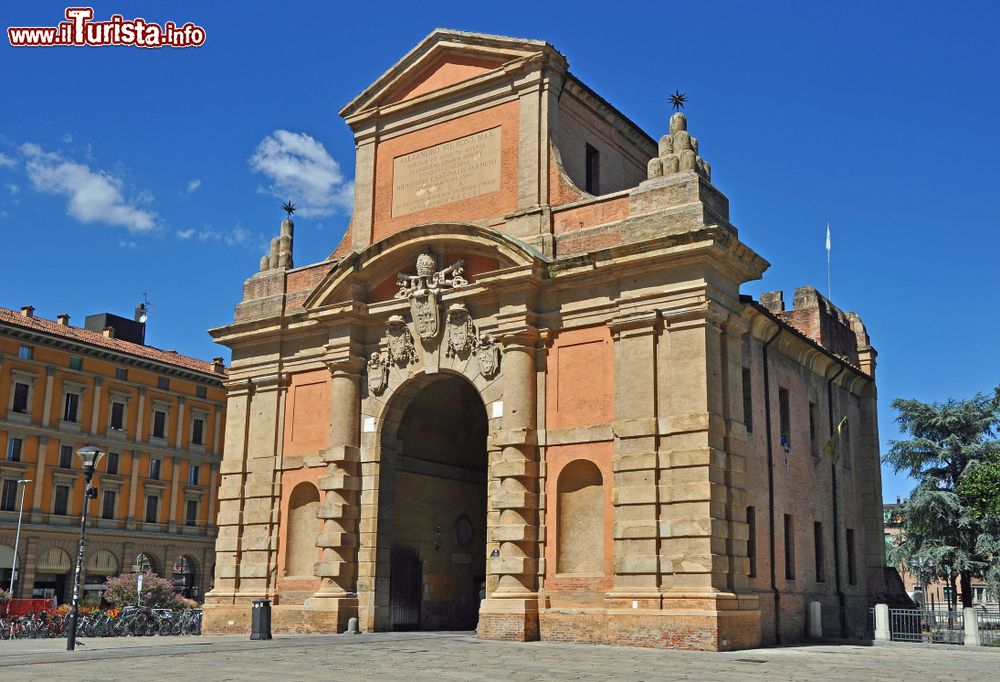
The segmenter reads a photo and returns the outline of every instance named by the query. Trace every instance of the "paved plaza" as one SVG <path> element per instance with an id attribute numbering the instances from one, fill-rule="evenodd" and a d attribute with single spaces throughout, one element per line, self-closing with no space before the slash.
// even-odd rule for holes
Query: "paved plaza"
<path id="1" fill-rule="evenodd" d="M 0 641 L 0 679 L 5 682 L 52 679 L 95 680 L 158 680 L 163 679 L 292 681 L 297 680 L 503 680 L 509 682 L 532 680 L 680 680 L 743 682 L 747 680 L 922 680 L 996 680 L 1000 649 L 910 645 L 857 646 L 853 645 L 823 645 L 760 649 L 723 653 L 658 650 L 577 644 L 537 643 L 522 644 L 479 640 L 471 633 L 380 633 L 357 635 L 284 635 L 267 642 L 253 642 L 242 636 L 221 636 L 111 639 L 89 639 L 75 652 L 65 652 L 65 640 Z"/>

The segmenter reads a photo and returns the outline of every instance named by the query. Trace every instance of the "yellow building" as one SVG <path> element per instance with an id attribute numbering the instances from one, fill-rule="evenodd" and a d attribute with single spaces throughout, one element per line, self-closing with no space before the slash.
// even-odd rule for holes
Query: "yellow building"
<path id="1" fill-rule="evenodd" d="M 107 453 L 98 464 L 93 483 L 99 496 L 90 503 L 84 585 L 88 596 L 97 596 L 106 576 L 144 568 L 173 579 L 190 597 L 199 598 L 212 586 L 218 481 L 225 415 L 225 368 L 221 358 L 208 362 L 144 345 L 145 324 L 113 315 L 89 315 L 85 327 L 71 326 L 68 314 L 53 320 L 39 318 L 30 305 L 17 311 L 0 308 L 0 474 L 0 587 L 9 588 L 18 514 L 23 502 L 23 523 L 20 537 L 14 597 L 53 597 L 69 602 L 85 483 L 76 449 L 91 444 Z"/>

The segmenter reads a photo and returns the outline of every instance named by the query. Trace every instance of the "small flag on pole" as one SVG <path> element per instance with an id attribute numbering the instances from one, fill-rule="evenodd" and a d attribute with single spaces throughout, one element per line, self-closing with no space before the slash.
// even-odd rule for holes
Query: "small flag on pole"
<path id="1" fill-rule="evenodd" d="M 828 222 L 826 233 L 826 249 L 829 253 L 831 249 L 831 237 L 830 226 Z"/>
<path id="2" fill-rule="evenodd" d="M 835 429 L 830 439 L 822 451 L 823 454 L 827 455 L 835 465 L 839 461 L 841 453 L 841 444 L 844 430 L 847 423 L 847 418 L 845 415 Z"/>
<path id="3" fill-rule="evenodd" d="M 831 272 L 831 237 L 830 226 L 828 222 L 827 226 L 826 237 L 826 248 L 828 260 L 828 299 L 832 299 Z"/>

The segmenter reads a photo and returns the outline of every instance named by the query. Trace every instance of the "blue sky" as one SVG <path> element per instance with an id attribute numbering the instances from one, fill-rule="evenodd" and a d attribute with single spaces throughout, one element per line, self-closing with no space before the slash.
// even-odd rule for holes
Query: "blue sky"
<path id="1" fill-rule="evenodd" d="M 713 181 L 728 197 L 741 238 L 773 264 L 763 280 L 744 289 L 755 296 L 765 291 L 811 284 L 826 290 L 825 224 L 833 228 L 833 299 L 863 317 L 878 351 L 882 443 L 898 436 L 889 402 L 897 396 L 937 401 L 990 390 L 1000 381 L 996 194 L 1000 111 L 995 44 L 1000 8 L 996 3 L 858 2 L 596 3 L 216 3 L 172 2 L 93 3 L 97 20 L 116 12 L 157 22 L 193 22 L 207 29 L 206 45 L 192 49 L 82 48 L 0 49 L 4 94 L 0 115 L 0 227 L 6 254 L 0 305 L 13 308 L 32 303 L 45 318 L 68 311 L 79 324 L 90 312 L 130 313 L 145 291 L 154 305 L 147 339 L 154 345 L 205 358 L 224 353 L 203 330 L 225 323 L 281 218 L 279 195 L 307 209 L 296 216 L 296 262 L 303 264 L 324 258 L 335 248 L 346 226 L 354 155 L 352 137 L 336 112 L 436 26 L 545 39 L 567 55 L 573 72 L 656 137 L 666 129 L 668 91 L 687 92 L 690 127 L 713 170 Z M 67 5 L 37 1 L 3 5 L 3 26 L 55 26 Z M 907 494 L 912 482 L 885 471 L 884 497 Z"/>

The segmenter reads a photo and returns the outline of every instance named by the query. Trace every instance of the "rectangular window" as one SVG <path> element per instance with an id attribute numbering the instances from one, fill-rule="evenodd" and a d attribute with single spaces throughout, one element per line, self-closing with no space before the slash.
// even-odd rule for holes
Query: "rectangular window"
<path id="1" fill-rule="evenodd" d="M 18 438 L 9 438 L 8 443 L 6 458 L 9 461 L 17 462 L 21 461 L 22 445 L 22 439 Z"/>
<path id="2" fill-rule="evenodd" d="M 30 346 L 22 345 L 19 347 L 19 351 L 18 355 L 20 359 L 30 360 L 33 356 L 33 348 Z"/>
<path id="3" fill-rule="evenodd" d="M 56 515 L 68 515 L 68 501 L 70 489 L 69 486 L 61 485 L 57 485 L 55 489 L 55 500 L 53 512 Z"/>
<path id="4" fill-rule="evenodd" d="M 103 495 L 102 514 L 102 519 L 114 519 L 115 517 L 116 492 L 112 490 L 105 490 Z"/>
<path id="5" fill-rule="evenodd" d="M 748 537 L 747 550 L 749 561 L 749 577 L 756 577 L 756 525 L 755 508 L 752 506 L 748 506 L 746 512 L 746 519 L 748 527 Z"/>
<path id="6" fill-rule="evenodd" d="M 197 525 L 198 504 L 197 500 L 186 500 L 185 525 L 188 526 L 193 526 Z"/>
<path id="7" fill-rule="evenodd" d="M 152 495 L 146 497 L 146 508 L 145 521 L 149 523 L 158 523 L 158 507 L 159 497 Z"/>
<path id="8" fill-rule="evenodd" d="M 784 514 L 784 544 L 785 566 L 785 575 L 786 579 L 791 580 L 795 579 L 795 564 L 794 531 L 793 520 L 792 515 Z"/>
<path id="9" fill-rule="evenodd" d="M 19 413 L 27 413 L 28 409 L 29 395 L 30 386 L 27 384 L 16 382 L 14 385 L 12 411 Z"/>
<path id="10" fill-rule="evenodd" d="M 192 421 L 192 434 L 191 443 L 194 445 L 204 445 L 204 420 L 200 418 L 194 418 Z"/>
<path id="11" fill-rule="evenodd" d="M 158 410 L 153 412 L 153 423 L 152 436 L 158 438 L 165 438 L 166 428 L 166 412 Z"/>
<path id="12" fill-rule="evenodd" d="M 196 386 L 196 397 L 198 398 L 205 399 L 207 396 L 207 388 L 204 386 Z"/>
<path id="13" fill-rule="evenodd" d="M 170 381 L 168 377 L 158 377 L 157 381 L 157 385 L 158 389 L 165 390 L 169 390 L 170 386 Z"/>
<path id="14" fill-rule="evenodd" d="M 857 585 L 855 541 L 853 529 L 847 528 L 846 533 L 847 567 L 848 571 L 848 579 L 849 585 Z"/>
<path id="15" fill-rule="evenodd" d="M 124 430 L 124 426 L 125 404 L 121 402 L 113 402 L 111 405 L 110 424 L 110 428 L 117 430 Z"/>
<path id="16" fill-rule="evenodd" d="M 71 357 L 69 361 L 69 365 L 70 369 L 77 370 L 83 370 L 83 359 L 79 357 Z"/>
<path id="17" fill-rule="evenodd" d="M 60 447 L 59 458 L 59 468 L 71 469 L 74 451 L 73 450 L 73 446 L 69 445 L 63 445 Z"/>
<path id="18" fill-rule="evenodd" d="M 810 445 L 811 453 L 814 458 L 820 458 L 820 441 L 818 419 L 818 409 L 815 403 L 811 402 L 809 404 Z"/>
<path id="19" fill-rule="evenodd" d="M 586 144 L 586 167 L 585 190 L 590 194 L 595 195 L 599 195 L 599 176 L 600 156 L 598 150 L 589 144 Z"/>
<path id="20" fill-rule="evenodd" d="M 80 396 L 75 393 L 67 393 L 65 396 L 65 400 L 63 420 L 67 422 L 78 422 L 79 404 Z"/>
<path id="21" fill-rule="evenodd" d="M 190 464 L 189 466 L 188 485 L 197 485 L 198 483 L 200 469 L 201 468 L 197 465 Z"/>
<path id="22" fill-rule="evenodd" d="M 150 459 L 149 478 L 157 481 L 160 477 L 161 469 L 161 459 Z"/>
<path id="23" fill-rule="evenodd" d="M 15 511 L 17 507 L 17 499 L 18 485 L 16 480 L 10 479 L 5 479 L 2 484 L 2 492 L 0 492 L 0 511 Z"/>
<path id="24" fill-rule="evenodd" d="M 753 433 L 753 412 L 752 391 L 751 372 L 749 368 L 743 367 L 742 372 L 743 402 L 744 414 L 744 421 L 747 432 Z"/>
<path id="25" fill-rule="evenodd" d="M 779 414 L 780 436 L 780 444 L 785 449 L 786 453 L 790 452 L 791 445 L 790 440 L 790 414 L 789 393 L 787 389 L 779 387 Z"/>
<path id="26" fill-rule="evenodd" d="M 124 381 L 128 381 L 128 369 L 119 367 L 115 371 L 115 376 L 117 380 Z"/>
<path id="27" fill-rule="evenodd" d="M 107 458 L 106 473 L 111 474 L 117 474 L 119 467 L 119 453 L 115 452 L 108 452 Z"/>
<path id="28" fill-rule="evenodd" d="M 816 582 L 825 582 L 825 559 L 823 539 L 823 530 L 821 522 L 814 522 L 814 541 L 815 545 L 814 550 Z"/>

